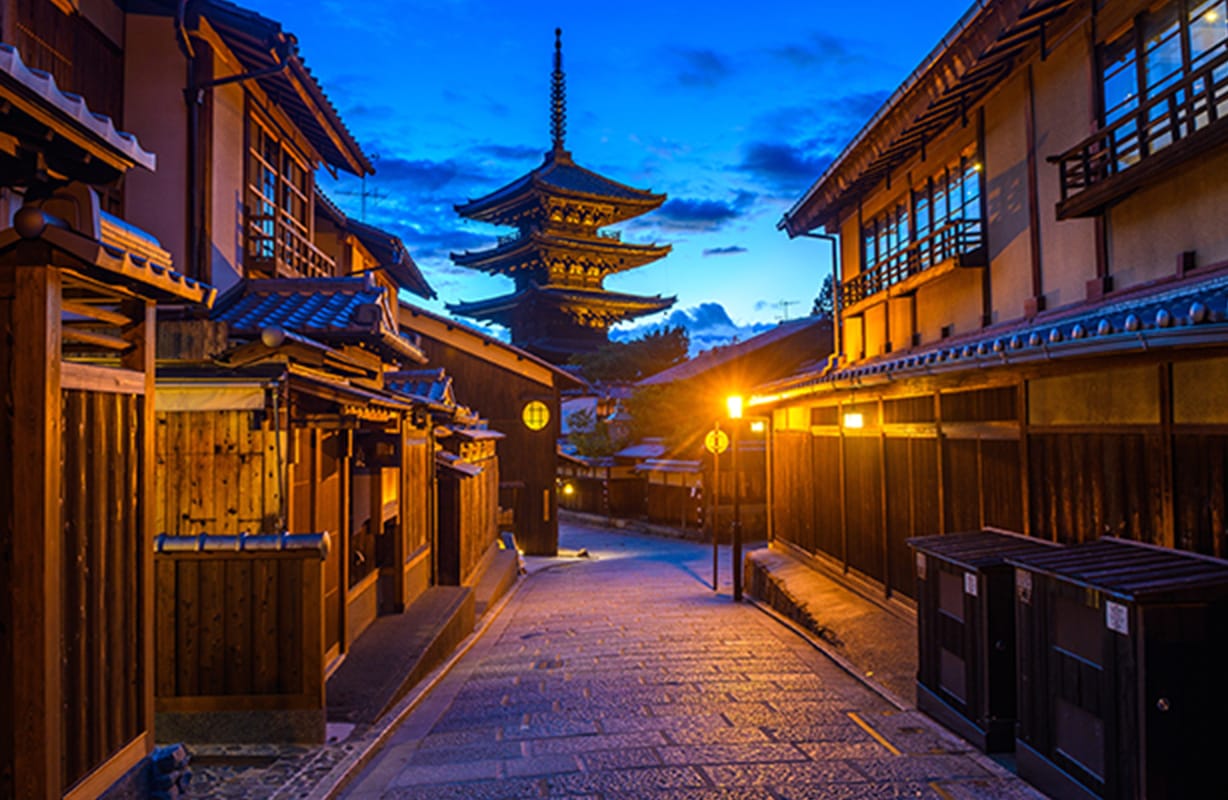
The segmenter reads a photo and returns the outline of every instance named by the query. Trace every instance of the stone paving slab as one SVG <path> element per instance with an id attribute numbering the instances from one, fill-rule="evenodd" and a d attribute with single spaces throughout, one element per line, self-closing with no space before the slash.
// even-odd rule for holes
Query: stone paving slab
<path id="1" fill-rule="evenodd" d="M 704 546 L 564 526 L 563 540 L 569 548 L 585 547 L 593 557 L 534 570 L 491 629 L 437 689 L 430 705 L 414 712 L 344 795 L 352 800 L 481 798 L 651 798 L 655 800 L 739 800 L 927 798 L 934 800 L 1041 800 L 1041 795 L 916 712 L 902 711 L 862 684 L 793 633 L 750 605 L 731 603 L 727 590 L 718 595 L 698 579 L 710 564 L 711 551 Z"/>

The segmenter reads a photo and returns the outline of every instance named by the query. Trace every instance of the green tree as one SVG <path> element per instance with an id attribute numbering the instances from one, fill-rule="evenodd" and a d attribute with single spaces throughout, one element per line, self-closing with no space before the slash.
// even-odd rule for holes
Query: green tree
<path id="1" fill-rule="evenodd" d="M 583 377 L 590 381 L 612 382 L 637 380 L 657 373 L 686 359 L 689 347 L 689 337 L 684 327 L 675 327 L 651 332 L 638 339 L 626 342 L 609 342 L 590 354 L 572 356 L 570 363 L 579 367 Z"/>
<path id="2" fill-rule="evenodd" d="M 818 296 L 815 298 L 811 312 L 811 316 L 818 316 L 827 318 L 831 318 L 834 313 L 834 289 L 832 276 L 828 275 L 825 278 L 821 286 Z"/>
<path id="3" fill-rule="evenodd" d="M 612 455 L 625 447 L 628 442 L 615 436 L 607 422 L 588 409 L 580 409 L 567 416 L 569 430 L 568 441 L 575 446 L 577 454 L 586 457 L 595 457 Z"/>

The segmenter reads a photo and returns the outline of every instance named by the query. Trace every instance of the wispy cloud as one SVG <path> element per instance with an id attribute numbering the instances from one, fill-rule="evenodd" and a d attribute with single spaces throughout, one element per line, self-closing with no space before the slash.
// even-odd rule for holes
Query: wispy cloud
<path id="1" fill-rule="evenodd" d="M 730 246 L 726 246 L 703 249 L 702 254 L 705 257 L 731 255 L 744 253 L 748 252 L 747 248 L 741 246 L 734 245 Z"/>
<path id="2" fill-rule="evenodd" d="M 675 56 L 679 63 L 679 67 L 676 77 L 678 84 L 690 87 L 713 87 L 730 77 L 734 73 L 728 58 L 710 49 L 689 49 L 676 51 Z"/>
<path id="3" fill-rule="evenodd" d="M 676 198 L 668 200 L 653 214 L 637 222 L 636 227 L 648 227 L 670 231 L 712 232 L 722 228 L 743 216 L 755 201 L 755 194 L 740 190 L 729 200 L 701 198 Z"/>
<path id="4" fill-rule="evenodd" d="M 829 152 L 815 153 L 813 149 L 779 141 L 751 141 L 744 147 L 742 160 L 737 168 L 741 171 L 748 173 L 772 188 L 787 193 L 795 193 L 803 189 L 819 177 L 835 156 Z"/>

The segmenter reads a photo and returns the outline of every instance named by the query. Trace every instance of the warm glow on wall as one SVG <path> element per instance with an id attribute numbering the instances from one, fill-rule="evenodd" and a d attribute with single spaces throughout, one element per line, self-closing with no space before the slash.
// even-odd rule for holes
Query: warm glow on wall
<path id="1" fill-rule="evenodd" d="M 741 419 L 743 416 L 743 398 L 739 395 L 731 395 L 726 398 L 726 402 L 729 419 Z"/>
<path id="2" fill-rule="evenodd" d="M 863 414 L 856 412 L 849 412 L 844 414 L 843 419 L 843 424 L 845 428 L 852 429 L 860 429 L 864 427 L 864 419 Z"/>

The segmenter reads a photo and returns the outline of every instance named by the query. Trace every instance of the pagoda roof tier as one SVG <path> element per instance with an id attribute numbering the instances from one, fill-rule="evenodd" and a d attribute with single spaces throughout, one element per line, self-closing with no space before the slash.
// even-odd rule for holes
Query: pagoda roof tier
<path id="1" fill-rule="evenodd" d="M 551 199 L 604 206 L 599 225 L 612 224 L 636 217 L 655 209 L 665 201 L 666 195 L 638 189 L 617 182 L 576 164 L 568 151 L 557 148 L 546 153 L 543 163 L 538 168 L 485 196 L 453 207 L 463 217 L 498 225 L 518 226 L 521 220 L 537 209 L 545 210 Z"/>
<path id="2" fill-rule="evenodd" d="M 595 237 L 571 236 L 555 231 L 540 231 L 525 236 L 505 237 L 494 248 L 450 254 L 454 263 L 490 273 L 511 275 L 524 270 L 539 270 L 544 273 L 550 263 L 559 260 L 583 262 L 598 270 L 601 277 L 641 266 L 662 258 L 672 250 L 670 245 L 626 243 L 612 237 L 599 236 Z"/>
<path id="3" fill-rule="evenodd" d="M 676 297 L 644 296 L 596 290 L 533 284 L 526 288 L 510 294 L 473 302 L 447 305 L 449 313 L 489 321 L 511 328 L 517 315 L 549 309 L 566 314 L 579 324 L 589 327 L 602 327 L 665 310 L 676 302 Z"/>

